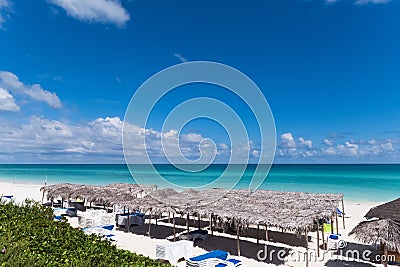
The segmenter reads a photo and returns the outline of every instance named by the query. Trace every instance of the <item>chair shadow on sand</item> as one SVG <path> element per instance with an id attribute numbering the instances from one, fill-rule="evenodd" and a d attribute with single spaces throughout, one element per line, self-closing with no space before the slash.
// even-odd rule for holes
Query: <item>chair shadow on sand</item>
<path id="1" fill-rule="evenodd" d="M 173 236 L 173 227 L 166 226 L 162 225 L 158 225 L 152 224 L 150 228 L 150 234 L 151 238 L 162 239 L 166 239 L 169 237 Z M 139 235 L 148 236 L 149 226 L 148 224 L 142 224 L 144 225 L 139 225 L 131 226 L 130 228 L 130 232 L 134 234 Z M 182 229 L 176 228 L 177 229 L 175 229 L 177 241 L 178 239 L 178 235 L 186 230 Z M 127 231 L 126 230 L 125 228 L 117 228 L 117 230 L 123 231 Z"/>
<path id="2" fill-rule="evenodd" d="M 248 241 L 240 240 L 240 244 L 241 256 L 259 261 L 258 256 L 260 250 L 264 251 L 259 255 L 266 258 L 263 262 L 278 265 L 284 264 L 284 262 L 278 258 L 278 251 L 280 251 L 280 258 L 286 258 L 289 254 L 290 250 L 286 248 L 274 246 L 269 245 L 266 247 L 262 245 L 257 246 L 257 244 Z M 224 237 L 220 236 L 213 236 L 209 235 L 205 240 L 196 240 L 195 245 L 208 251 L 220 249 L 228 252 L 232 255 L 237 256 L 237 240 L 233 238 Z M 265 249 L 267 253 L 265 254 Z M 274 250 L 276 252 L 271 252 Z"/>
<path id="3" fill-rule="evenodd" d="M 268 239 L 270 242 L 286 244 L 286 245 L 298 247 L 303 247 L 305 248 L 307 244 L 305 236 L 303 235 L 298 236 L 297 234 L 287 232 L 283 232 L 283 233 L 278 231 L 268 230 Z M 248 237 L 256 239 L 257 237 L 257 229 L 253 228 L 250 228 L 245 230 L 243 234 L 241 234 L 241 237 Z M 265 240 L 265 231 L 260 228 L 259 235 L 260 240 Z"/>
<path id="4" fill-rule="evenodd" d="M 374 265 L 366 263 L 360 262 L 351 261 L 339 260 L 329 260 L 325 265 L 325 266 L 330 267 L 374 267 Z"/>
<path id="5" fill-rule="evenodd" d="M 303 247 L 305 248 L 307 243 L 305 237 L 302 235 L 298 236 L 298 235 L 294 233 L 282 232 L 268 229 L 268 236 L 270 242 L 280 243 L 285 244 L 290 246 Z M 241 237 L 247 237 L 257 239 L 257 228 L 247 228 L 242 234 L 241 232 Z M 176 225 L 182 226 L 186 226 L 186 219 L 177 217 L 176 216 L 175 221 Z M 193 220 L 192 217 L 189 221 L 189 227 L 197 229 L 198 225 L 197 220 Z M 265 240 L 265 230 L 260 226 L 259 235 L 260 240 Z M 202 228 L 209 227 L 209 221 L 200 221 L 200 227 Z M 162 222 L 168 223 L 168 219 L 161 219 Z M 237 236 L 233 231 L 228 233 Z M 172 218 L 169 222 L 172 223 Z M 209 233 L 211 231 L 208 229 Z"/>

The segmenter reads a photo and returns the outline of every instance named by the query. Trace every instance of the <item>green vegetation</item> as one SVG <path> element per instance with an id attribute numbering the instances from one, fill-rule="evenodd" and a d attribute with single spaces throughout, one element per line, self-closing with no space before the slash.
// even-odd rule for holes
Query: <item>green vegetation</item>
<path id="1" fill-rule="evenodd" d="M 157 262 L 146 257 L 135 254 L 128 251 L 117 249 L 115 245 L 94 235 L 88 236 L 81 231 L 73 228 L 64 220 L 58 222 L 53 220 L 53 216 L 52 209 L 44 207 L 38 203 L 26 200 L 25 204 L 18 206 L 12 203 L 5 204 L 0 202 L 0 267 L 25 266 L 125 266 L 150 267 L 157 266 L 162 267 L 167 265 Z"/>

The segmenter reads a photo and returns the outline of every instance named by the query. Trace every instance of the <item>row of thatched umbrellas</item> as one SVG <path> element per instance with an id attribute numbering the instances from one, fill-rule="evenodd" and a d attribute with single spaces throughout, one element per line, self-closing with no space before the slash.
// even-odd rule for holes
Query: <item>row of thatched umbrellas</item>
<path id="1" fill-rule="evenodd" d="M 105 186 L 66 184 L 48 185 L 42 188 L 48 199 L 55 199 L 60 197 L 64 199 L 83 199 L 106 206 L 123 206 L 133 210 L 150 211 L 154 214 L 160 214 L 166 212 L 185 214 L 198 214 L 208 218 L 212 214 L 223 219 L 230 219 L 234 217 L 243 224 L 262 224 L 272 227 L 277 227 L 282 229 L 301 232 L 313 228 L 316 219 L 330 219 L 336 212 L 339 202 L 343 200 L 343 194 L 316 194 L 296 192 L 284 192 L 265 190 L 260 190 L 253 192 L 246 190 L 234 190 L 212 189 L 199 191 L 191 189 L 180 192 L 170 189 L 159 189 L 155 186 L 130 184 L 113 184 Z"/>

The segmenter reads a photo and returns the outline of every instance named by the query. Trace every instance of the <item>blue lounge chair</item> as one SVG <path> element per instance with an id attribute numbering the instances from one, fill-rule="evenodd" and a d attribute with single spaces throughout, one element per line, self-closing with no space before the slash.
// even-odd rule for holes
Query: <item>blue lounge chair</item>
<path id="1" fill-rule="evenodd" d="M 191 258 L 186 261 L 186 266 L 189 267 L 215 267 L 217 264 L 222 263 L 226 260 L 229 255 L 229 253 L 224 251 L 219 250 L 215 250 L 196 257 Z"/>
<path id="2" fill-rule="evenodd" d="M 112 229 L 113 231 L 114 225 L 106 225 L 101 227 L 103 228 L 111 231 Z"/>
<path id="3" fill-rule="evenodd" d="M 239 266 L 243 267 L 242 262 L 242 261 L 234 259 L 229 259 L 223 262 L 218 263 L 218 264 L 214 266 L 217 267 L 239 267 Z"/>
<path id="4" fill-rule="evenodd" d="M 6 196 L 2 196 L 0 197 L 5 198 L 9 199 L 13 198 L 13 195 L 4 195 Z"/>
<path id="5" fill-rule="evenodd" d="M 346 215 L 346 213 L 343 213 L 338 207 L 337 210 L 337 214 L 340 215 Z"/>

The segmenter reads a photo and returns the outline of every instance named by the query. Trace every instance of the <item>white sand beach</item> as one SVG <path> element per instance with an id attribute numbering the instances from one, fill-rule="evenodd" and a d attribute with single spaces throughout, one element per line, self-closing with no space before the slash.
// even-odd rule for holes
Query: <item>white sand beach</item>
<path id="1" fill-rule="evenodd" d="M 215 232 L 213 237 L 209 236 L 205 241 L 196 241 L 194 244 L 193 257 L 214 249 L 219 249 L 231 252 L 232 256 L 243 261 L 246 266 L 256 267 L 269 266 L 305 266 L 305 262 L 298 260 L 296 255 L 301 255 L 307 251 L 294 234 L 283 234 L 279 231 L 272 229 L 270 231 L 270 237 L 274 242 L 261 240 L 259 246 L 256 245 L 256 238 L 254 238 L 255 229 L 250 229 L 248 237 L 240 237 L 242 256 L 240 257 L 235 256 L 236 250 L 236 236 L 222 233 Z M 116 230 L 115 244 L 120 248 L 129 250 L 133 252 L 147 256 L 151 258 L 156 258 L 156 244 L 161 244 L 170 242 L 165 237 L 172 238 L 172 224 L 168 223 L 167 220 L 159 221 L 157 227 L 152 220 L 152 239 L 146 235 L 147 225 L 134 227 L 130 230 L 134 233 L 128 233 L 122 230 Z M 360 222 L 364 220 L 363 216 L 367 213 L 370 208 L 381 203 L 360 203 L 345 201 L 345 212 L 351 217 L 345 219 L 346 228 L 343 230 L 342 219 L 339 217 L 339 232 L 350 247 L 365 249 L 370 247 L 359 243 L 347 234 Z M 0 182 L 0 194 L 5 195 L 13 195 L 16 201 L 20 202 L 27 198 L 42 202 L 42 193 L 39 189 L 44 185 Z M 358 262 L 349 260 L 343 257 L 326 253 L 326 255 L 321 251 L 322 256 L 317 260 L 311 259 L 309 266 L 327 266 L 331 267 L 336 266 L 382 266 L 368 262 Z M 291 250 L 290 256 L 287 256 L 283 262 L 277 262 L 273 261 L 269 263 L 261 262 L 256 260 L 258 251 L 263 249 L 266 244 L 268 247 L 268 251 L 275 250 Z M 316 233 L 309 233 L 311 240 L 308 245 L 310 254 L 316 255 Z M 185 226 L 177 224 L 177 232 L 185 230 Z M 185 266 L 185 262 L 183 261 L 176 266 Z M 260 236 L 262 240 L 263 231 L 261 231 Z"/>

